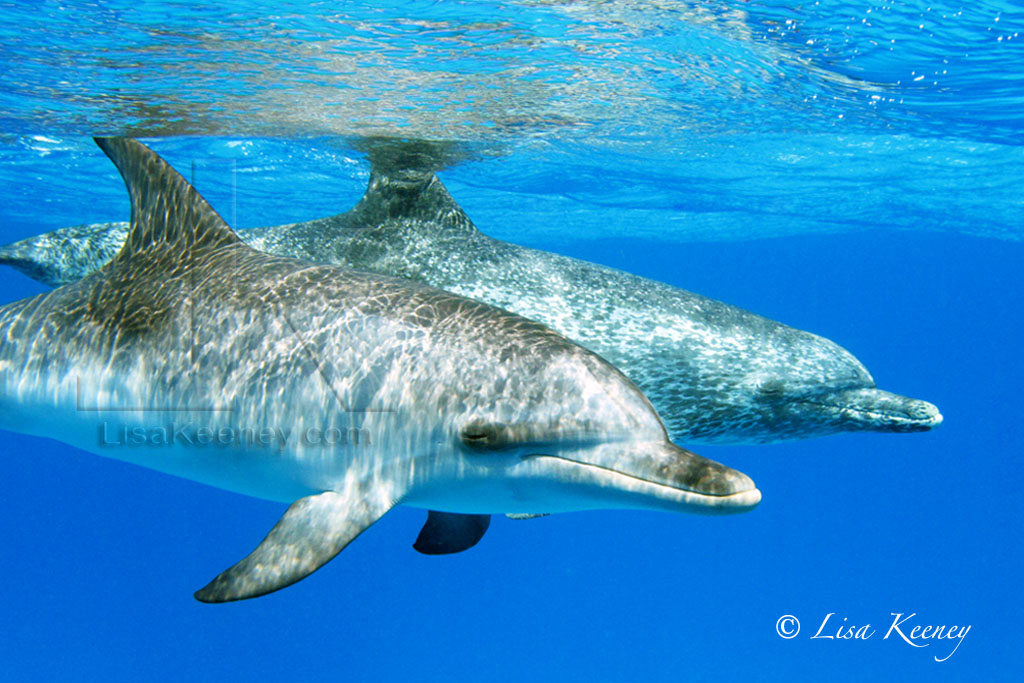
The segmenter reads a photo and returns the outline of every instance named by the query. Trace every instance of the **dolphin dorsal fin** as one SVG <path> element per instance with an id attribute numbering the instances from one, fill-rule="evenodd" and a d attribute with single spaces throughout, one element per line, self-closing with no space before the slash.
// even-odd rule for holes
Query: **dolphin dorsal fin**
<path id="1" fill-rule="evenodd" d="M 400 169 L 373 164 L 366 192 L 352 211 L 354 224 L 361 226 L 385 226 L 402 222 L 413 222 L 428 227 L 432 230 L 442 230 L 447 233 L 471 235 L 479 232 L 467 215 L 451 196 L 438 177 L 431 171 L 412 168 Z"/>
<path id="2" fill-rule="evenodd" d="M 363 228 L 372 226 L 385 227 L 404 223 L 418 225 L 425 229 L 457 235 L 471 235 L 479 232 L 436 175 L 437 172 L 473 158 L 474 152 L 459 142 L 408 138 L 381 138 L 361 139 L 356 146 L 366 154 L 371 166 L 370 178 L 366 192 L 351 213 L 354 225 Z"/>
<path id="3" fill-rule="evenodd" d="M 200 253 L 242 242 L 233 231 L 193 186 L 158 155 L 142 143 L 130 138 L 113 137 L 109 138 L 94 138 L 97 144 L 115 164 L 124 180 L 130 196 L 131 206 L 131 225 L 127 241 L 112 263 L 123 263 L 151 253 L 180 255 L 179 263 L 185 263 Z"/>

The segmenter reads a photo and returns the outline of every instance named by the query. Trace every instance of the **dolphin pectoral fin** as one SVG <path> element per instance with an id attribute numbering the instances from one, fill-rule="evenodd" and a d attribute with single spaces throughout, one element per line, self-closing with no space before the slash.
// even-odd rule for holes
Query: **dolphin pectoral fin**
<path id="1" fill-rule="evenodd" d="M 257 597 L 283 588 L 304 578 L 328 562 L 361 533 L 378 520 L 392 507 L 394 503 L 381 501 L 375 496 L 345 495 L 330 491 L 296 500 L 256 549 L 245 558 L 219 575 L 205 587 L 194 594 L 200 602 L 219 603 Z"/>
<path id="2" fill-rule="evenodd" d="M 490 515 L 450 513 L 431 511 L 413 546 L 418 552 L 429 555 L 458 553 L 466 550 L 477 544 L 484 535 L 490 524 Z"/>

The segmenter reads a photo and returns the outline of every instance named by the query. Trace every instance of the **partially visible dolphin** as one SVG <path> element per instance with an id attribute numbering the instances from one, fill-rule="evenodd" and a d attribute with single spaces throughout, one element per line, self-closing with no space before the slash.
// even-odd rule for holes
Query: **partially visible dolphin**
<path id="1" fill-rule="evenodd" d="M 280 521 L 251 554 L 195 594 L 200 601 L 221 602 L 258 596 L 294 583 L 319 568 L 397 503 L 432 509 L 416 546 L 425 552 L 452 552 L 474 544 L 486 528 L 486 514 L 555 512 L 599 508 L 631 508 L 723 513 L 750 510 L 761 498 L 749 477 L 671 444 L 652 406 L 626 377 L 605 361 L 544 326 L 495 307 L 406 280 L 266 254 L 244 245 L 200 195 L 156 154 L 135 140 L 115 138 L 96 140 L 120 170 L 130 193 L 132 222 L 125 245 L 108 265 L 74 283 L 0 308 L 0 428 L 56 438 L 83 449 L 252 496 L 292 503 Z"/>
<path id="2" fill-rule="evenodd" d="M 655 405 L 673 440 L 681 442 L 769 442 L 851 431 L 909 432 L 930 430 L 943 420 L 935 405 L 878 389 L 869 372 L 852 354 L 829 340 L 709 298 L 611 268 L 493 239 L 479 232 L 436 177 L 429 154 L 410 154 L 409 143 L 369 146 L 372 174 L 365 195 L 352 211 L 313 221 L 239 231 L 242 238 L 255 249 L 411 279 L 492 304 L 545 324 L 608 359 L 634 381 Z M 127 223 L 103 223 L 66 228 L 0 248 L 0 261 L 55 286 L 80 278 L 111 258 L 127 233 Z"/>

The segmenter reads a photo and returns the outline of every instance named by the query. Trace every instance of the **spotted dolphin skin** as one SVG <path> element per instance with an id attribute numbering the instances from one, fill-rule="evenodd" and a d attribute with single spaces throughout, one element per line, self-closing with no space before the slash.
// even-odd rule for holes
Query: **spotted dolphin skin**
<path id="1" fill-rule="evenodd" d="M 528 514 L 599 508 L 633 508 L 718 513 L 748 511 L 761 497 L 749 477 L 670 444 L 656 412 L 636 387 L 609 363 L 542 325 L 482 303 L 413 282 L 262 253 L 245 245 L 187 182 L 146 146 L 129 139 L 97 140 L 119 169 L 131 196 L 132 222 L 125 246 L 107 266 L 77 282 L 0 308 L 0 428 L 60 439 L 79 448 L 245 494 L 292 504 L 256 550 L 195 594 L 200 601 L 221 602 L 258 596 L 300 580 L 328 561 L 397 503 L 433 510 L 416 544 L 425 552 L 454 552 L 477 542 L 491 512 Z"/>
<path id="2" fill-rule="evenodd" d="M 429 157 L 410 155 L 405 143 L 370 147 L 372 170 L 368 190 L 355 208 L 343 214 L 306 222 L 240 231 L 241 238 L 258 250 L 411 279 L 507 309 L 545 324 L 609 360 L 634 381 L 655 405 L 673 439 L 680 442 L 769 442 L 853 431 L 907 432 L 930 430 L 943 420 L 933 404 L 880 390 L 865 367 L 850 353 L 829 340 L 703 296 L 603 266 L 492 239 L 478 231 L 433 173 Z M 0 248 L 0 260 L 50 284 L 62 284 L 84 276 L 112 257 L 127 233 L 127 223 L 104 223 L 63 229 Z"/>

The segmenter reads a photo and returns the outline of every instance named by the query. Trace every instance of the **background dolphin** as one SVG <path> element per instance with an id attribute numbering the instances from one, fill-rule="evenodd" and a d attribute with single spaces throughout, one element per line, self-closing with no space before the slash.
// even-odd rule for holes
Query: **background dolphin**
<path id="1" fill-rule="evenodd" d="M 97 140 L 124 177 L 131 197 L 132 226 L 125 245 L 109 265 L 77 282 L 0 308 L 0 427 L 57 438 L 80 448 L 246 494 L 293 504 L 255 551 L 195 594 L 201 601 L 218 602 L 254 597 L 294 583 L 323 565 L 397 503 L 434 509 L 417 542 L 429 552 L 448 552 L 476 542 L 487 523 L 478 516 L 496 512 L 532 513 L 612 507 L 723 512 L 745 511 L 758 503 L 761 495 L 747 476 L 672 445 L 652 407 L 632 383 L 604 360 L 539 324 L 488 305 L 408 281 L 266 254 L 245 246 L 191 186 L 152 151 L 134 140 Z"/>
<path id="2" fill-rule="evenodd" d="M 372 168 L 368 189 L 360 202 L 349 212 L 313 221 L 240 231 L 245 242 L 260 250 L 411 279 L 498 306 L 546 324 L 611 361 L 639 386 L 654 404 L 674 440 L 685 442 L 768 442 L 852 431 L 908 432 L 929 430 L 943 420 L 933 404 L 880 390 L 865 367 L 851 353 L 827 339 L 782 324 L 719 301 L 603 266 L 493 239 L 479 232 L 432 172 L 451 154 L 444 145 L 433 155 L 428 142 L 374 143 L 367 146 Z M 116 253 L 128 230 L 126 223 L 103 223 L 66 228 L 0 248 L 0 261 L 52 285 L 70 282 L 98 268 Z"/>

